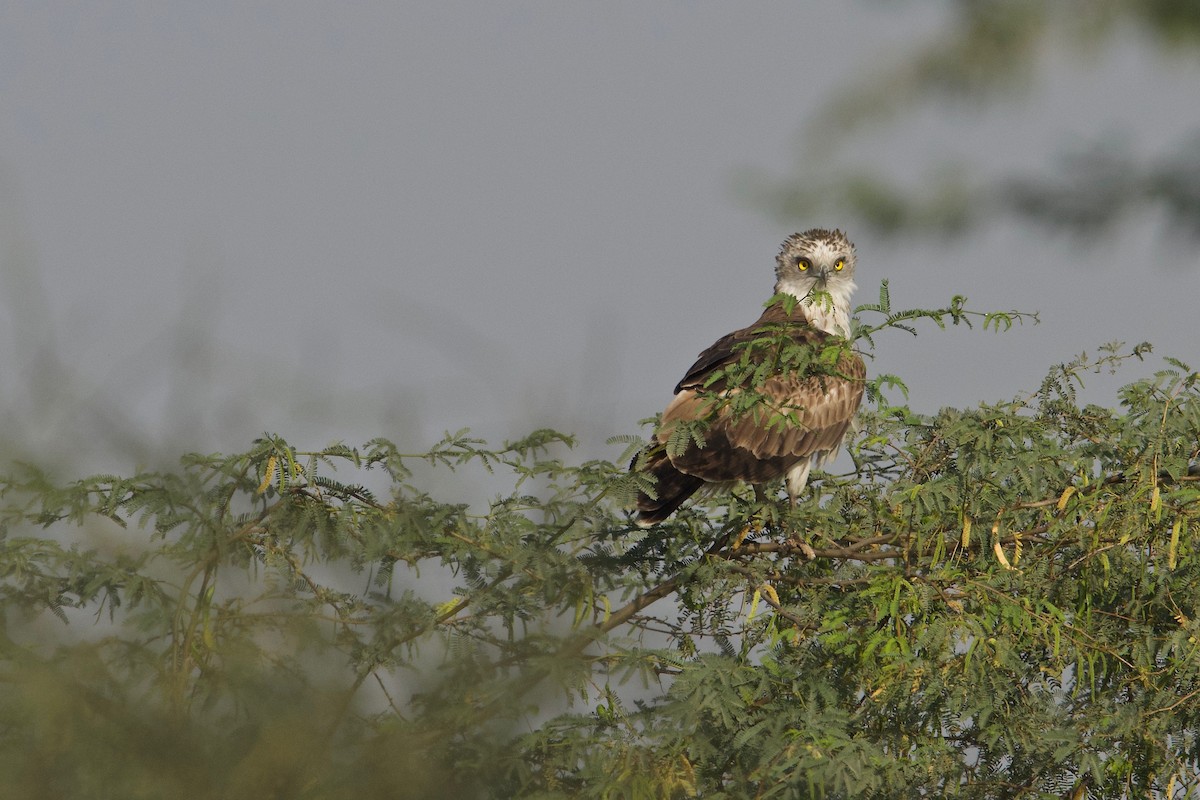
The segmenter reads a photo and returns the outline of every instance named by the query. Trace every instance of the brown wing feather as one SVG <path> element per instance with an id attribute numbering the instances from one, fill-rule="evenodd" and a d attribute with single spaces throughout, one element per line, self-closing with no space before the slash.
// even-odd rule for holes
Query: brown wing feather
<path id="1" fill-rule="evenodd" d="M 781 304 L 771 304 L 754 324 L 727 334 L 701 353 L 676 386 L 674 393 L 678 394 L 684 388 L 702 388 L 712 373 L 737 361 L 740 357 L 744 345 L 763 335 L 768 326 L 788 324 L 796 324 L 798 331 L 807 321 L 801 308 L 797 305 L 789 316 Z M 821 332 L 811 328 L 806 328 L 814 333 L 823 336 Z"/>
<path id="2" fill-rule="evenodd" d="M 744 344 L 764 335 L 766 331 L 784 324 L 793 340 L 817 349 L 832 343 L 829 335 L 808 325 L 799 306 L 789 314 L 779 305 L 770 306 L 755 324 L 729 334 L 704 351 L 677 386 L 677 394 L 664 412 L 658 439 L 665 444 L 677 423 L 708 419 L 704 448 L 691 446 L 669 459 L 677 470 L 712 483 L 737 480 L 759 483 L 779 477 L 802 459 L 838 448 L 859 406 L 864 388 L 865 366 L 861 358 L 847 348 L 840 354 L 835 369 L 811 374 L 785 374 L 768 377 L 756 390 L 767 402 L 735 418 L 722 398 L 742 389 L 726 389 L 723 376 L 713 374 L 743 358 Z"/>

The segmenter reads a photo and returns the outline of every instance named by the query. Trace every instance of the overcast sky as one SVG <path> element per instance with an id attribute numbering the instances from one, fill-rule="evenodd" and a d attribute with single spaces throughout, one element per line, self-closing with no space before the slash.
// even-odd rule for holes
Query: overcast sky
<path id="1" fill-rule="evenodd" d="M 801 130 L 837 91 L 885 70 L 942 24 L 940 3 L 830 3 L 535 2 L 210 3 L 4 3 L 0 13 L 0 250 L 4 271 L 0 357 L 6 438 L 47 452 L 70 445 L 97 461 L 126 437 L 204 451 L 244 449 L 265 430 L 310 447 L 383 435 L 416 450 L 447 430 L 468 426 L 495 439 L 550 425 L 585 435 L 584 458 L 616 456 L 602 441 L 660 410 L 681 373 L 714 338 L 754 320 L 771 289 L 774 254 L 788 233 L 814 226 L 846 227 L 859 249 L 858 301 L 869 302 L 887 277 L 897 305 L 937 305 L 964 293 L 975 307 L 1039 309 L 1044 323 L 1002 336 L 961 331 L 889 337 L 869 369 L 902 375 L 919 410 L 1003 399 L 1036 386 L 1048 366 L 1113 339 L 1154 341 L 1159 351 L 1200 363 L 1192 331 L 1200 268 L 1193 241 L 1164 242 L 1158 219 L 1139 220 L 1092 247 L 1006 222 L 953 243 L 884 240 L 833 217 L 780 222 L 749 206 L 732 188 L 744 168 L 787 176 Z M 1051 72 L 1028 93 L 976 111 L 930 106 L 898 124 L 859 135 L 850 149 L 914 175 L 949 152 L 991 174 L 1045 167 L 1062 146 L 1084 146 L 1116 131 L 1132 132 L 1134 152 L 1153 152 L 1200 128 L 1195 59 L 1162 60 L 1131 35 L 1090 58 L 1050 54 Z"/>

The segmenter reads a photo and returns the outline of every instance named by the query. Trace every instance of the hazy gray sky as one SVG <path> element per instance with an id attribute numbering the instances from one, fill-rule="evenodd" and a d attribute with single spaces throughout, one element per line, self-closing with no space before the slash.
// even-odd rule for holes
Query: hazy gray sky
<path id="1" fill-rule="evenodd" d="M 587 434 L 590 456 L 613 456 L 596 443 L 659 410 L 690 360 L 719 335 L 753 320 L 771 289 L 774 253 L 787 233 L 813 226 L 846 227 L 859 246 L 859 301 L 871 301 L 886 276 L 898 305 L 936 305 L 961 292 L 977 307 L 1038 309 L 1044 324 L 1003 336 L 957 331 L 887 339 L 871 369 L 904 376 L 919 410 L 1001 399 L 1036 385 L 1048 365 L 1112 339 L 1153 340 L 1161 352 L 1200 362 L 1190 331 L 1200 284 L 1200 261 L 1187 243 L 1161 244 L 1158 220 L 1139 220 L 1093 248 L 1006 223 L 952 244 L 879 240 L 831 217 L 781 223 L 745 206 L 730 187 L 743 167 L 786 175 L 802 128 L 839 88 L 877 74 L 939 28 L 941 5 L 932 3 L 422 2 L 339 4 L 293 0 L 285 3 L 4 3 L 0 16 L 0 247 L 4 260 L 4 418 L 45 448 L 100 425 L 203 451 L 241 449 L 266 429 L 308 446 L 384 435 L 417 449 L 445 430 L 468 426 L 497 438 L 548 425 Z M 1061 144 L 1084 146 L 1116 130 L 1133 130 L 1135 153 L 1169 145 L 1200 125 L 1196 61 L 1161 61 L 1132 36 L 1081 61 L 1071 52 L 1049 53 L 1049 81 L 986 110 L 925 107 L 901 124 L 858 135 L 851 149 L 915 174 L 949 152 L 991 174 L 1045 167 Z M 37 279 L 42 299 L 21 289 Z"/>

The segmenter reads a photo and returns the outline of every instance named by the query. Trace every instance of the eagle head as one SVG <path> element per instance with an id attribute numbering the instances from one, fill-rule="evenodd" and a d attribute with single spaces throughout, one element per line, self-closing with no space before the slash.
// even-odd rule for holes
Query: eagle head
<path id="1" fill-rule="evenodd" d="M 794 234 L 784 241 L 777 259 L 775 292 L 791 294 L 800 300 L 810 321 L 826 332 L 849 336 L 850 297 L 855 288 L 854 275 L 856 260 L 855 247 L 841 230 L 811 229 L 801 233 Z"/>

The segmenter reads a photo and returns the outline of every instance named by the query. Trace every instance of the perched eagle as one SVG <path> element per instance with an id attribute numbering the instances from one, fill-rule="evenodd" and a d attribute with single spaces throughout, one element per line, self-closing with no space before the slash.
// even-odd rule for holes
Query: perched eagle
<path id="1" fill-rule="evenodd" d="M 806 484 L 811 467 L 833 459 L 861 402 L 866 366 L 849 345 L 849 317 L 856 259 L 854 246 L 840 230 L 813 229 L 787 238 L 777 258 L 775 296 L 755 324 L 721 337 L 699 357 L 675 388 L 675 397 L 665 409 L 653 442 L 635 458 L 630 468 L 647 471 L 654 479 L 653 495 L 641 491 L 637 497 L 638 524 L 646 528 L 664 520 L 701 487 L 743 481 L 757 486 L 783 476 L 792 503 Z"/>

